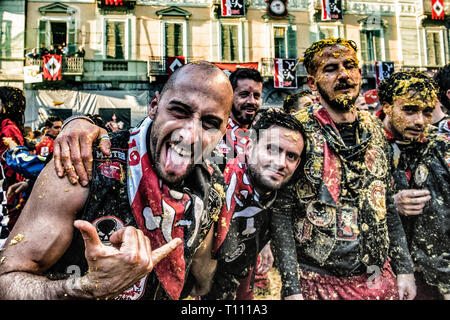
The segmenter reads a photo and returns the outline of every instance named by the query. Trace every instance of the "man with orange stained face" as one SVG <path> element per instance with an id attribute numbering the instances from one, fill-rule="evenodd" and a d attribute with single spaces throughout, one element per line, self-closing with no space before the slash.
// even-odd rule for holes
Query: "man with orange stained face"
<path id="1" fill-rule="evenodd" d="M 286 97 L 283 102 L 283 110 L 287 113 L 288 113 L 292 114 L 309 106 L 313 104 L 314 104 L 314 98 L 315 98 L 310 90 L 302 90 Z"/>
<path id="2" fill-rule="evenodd" d="M 37 181 L 25 208 L 11 233 L 6 250 L 1 253 L 0 278 L 0 297 L 6 299 L 179 299 L 189 294 L 192 285 L 184 286 L 190 272 L 195 285 L 204 280 L 201 271 L 205 271 L 199 260 L 200 255 L 211 252 L 214 215 L 218 215 L 223 204 L 224 190 L 223 176 L 216 166 L 204 160 L 224 134 L 232 102 L 232 88 L 226 75 L 214 65 L 204 62 L 184 65 L 172 75 L 160 94 L 156 93 L 151 102 L 148 116 L 135 129 L 110 133 L 110 155 L 106 156 L 96 146 L 92 154 L 92 180 L 88 188 L 70 183 L 68 179 L 61 179 L 55 174 L 52 163 L 46 166 Z M 67 130 L 81 127 L 91 135 L 99 134 L 99 129 L 85 120 L 79 119 L 70 121 Z M 66 167 L 66 171 L 74 170 Z"/>
<path id="3" fill-rule="evenodd" d="M 319 103 L 294 114 L 305 130 L 305 159 L 300 169 L 302 173 L 296 183 L 281 190 L 273 207 L 272 225 L 273 231 L 272 248 L 279 262 L 279 267 L 283 282 L 283 298 L 288 299 L 339 299 L 360 300 L 413 299 L 415 295 L 413 268 L 400 218 L 392 200 L 391 150 L 386 140 L 381 122 L 367 111 L 357 110 L 355 103 L 361 88 L 362 78 L 357 57 L 357 46 L 352 40 L 330 38 L 315 42 L 306 50 L 303 62 L 308 73 L 307 82 L 310 88 L 319 93 Z"/>
<path id="4" fill-rule="evenodd" d="M 415 71 L 395 73 L 379 85 L 379 94 L 383 109 L 379 116 L 383 121 L 387 137 L 394 149 L 395 179 L 395 188 L 397 192 L 394 197 L 395 202 L 399 211 L 403 215 L 402 219 L 413 259 L 416 266 L 417 299 L 450 299 L 450 265 L 447 258 L 450 241 L 449 235 L 450 225 L 450 144 L 448 136 L 444 134 L 436 134 L 434 127 L 430 126 L 434 110 L 437 104 L 437 97 L 438 89 L 436 83 L 424 73 Z"/>

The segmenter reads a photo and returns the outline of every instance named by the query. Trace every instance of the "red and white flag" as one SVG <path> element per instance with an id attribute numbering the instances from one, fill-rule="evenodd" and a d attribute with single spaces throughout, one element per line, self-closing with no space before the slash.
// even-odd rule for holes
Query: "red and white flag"
<path id="1" fill-rule="evenodd" d="M 43 56 L 43 76 L 45 80 L 49 80 L 52 81 L 57 80 L 61 80 L 62 76 L 62 56 L 60 55 L 49 55 L 49 54 Z"/>
<path id="2" fill-rule="evenodd" d="M 185 63 L 185 57 L 177 56 L 173 56 L 175 57 L 167 57 L 167 66 L 168 74 L 169 76 L 173 74 L 178 68 L 182 67 Z"/>
<path id="3" fill-rule="evenodd" d="M 290 88 L 292 89 L 297 88 L 297 84 L 296 65 L 297 59 L 284 59 L 274 58 L 274 88 Z"/>
<path id="4" fill-rule="evenodd" d="M 394 62 L 375 61 L 375 72 L 376 84 L 377 86 L 384 80 L 390 77 L 394 72 Z"/>
<path id="5" fill-rule="evenodd" d="M 221 15 L 225 17 L 241 16 L 245 16 L 245 1 L 243 0 L 222 0 L 221 3 Z"/>
<path id="6" fill-rule="evenodd" d="M 444 19 L 445 14 L 444 5 L 444 0 L 431 0 L 432 10 L 432 19 Z"/>

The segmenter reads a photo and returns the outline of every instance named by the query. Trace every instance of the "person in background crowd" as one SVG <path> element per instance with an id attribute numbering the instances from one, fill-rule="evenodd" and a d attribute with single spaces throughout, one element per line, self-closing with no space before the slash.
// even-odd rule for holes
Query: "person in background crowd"
<path id="1" fill-rule="evenodd" d="M 56 54 L 56 49 L 54 45 L 53 44 L 51 45 L 50 46 L 48 50 L 48 54 Z"/>
<path id="2" fill-rule="evenodd" d="M 303 109 L 313 104 L 314 102 L 314 98 L 315 98 L 310 90 L 303 90 L 291 95 L 289 95 L 284 99 L 283 104 L 283 109 L 286 113 L 290 113 L 291 114 Z"/>
<path id="3" fill-rule="evenodd" d="M 439 69 L 433 77 L 437 84 L 439 89 L 438 97 L 439 101 L 433 113 L 432 124 L 437 127 L 440 133 L 445 133 L 450 134 L 450 116 L 447 114 L 450 109 L 450 64 L 447 65 Z"/>
<path id="4" fill-rule="evenodd" d="M 210 300 L 223 299 L 231 300 L 237 298 L 238 285 L 240 280 L 250 277 L 250 291 L 253 286 L 253 282 L 256 271 L 263 268 L 270 269 L 271 264 L 257 266 L 257 257 L 261 247 L 266 246 L 270 239 L 270 214 L 271 206 L 277 195 L 277 190 L 286 185 L 294 174 L 300 162 L 303 148 L 303 140 L 299 123 L 287 113 L 273 109 L 269 109 L 261 112 L 256 122 L 250 129 L 250 139 L 245 148 L 245 156 L 243 161 L 237 157 L 229 162 L 224 172 L 225 180 L 227 184 L 226 202 L 218 221 L 215 242 L 213 248 L 217 266 L 210 291 L 201 298 Z"/>
<path id="5" fill-rule="evenodd" d="M 42 139 L 42 132 L 39 130 L 37 129 L 33 131 L 34 135 L 34 137 L 36 144 L 40 142 Z"/>
<path id="6" fill-rule="evenodd" d="M 303 62 L 308 73 L 307 82 L 311 89 L 319 93 L 320 102 L 295 114 L 295 118 L 302 124 L 305 134 L 306 157 L 301 167 L 302 175 L 295 184 L 279 191 L 279 195 L 272 207 L 272 236 L 271 243 L 283 282 L 282 296 L 286 299 L 344 299 L 355 300 L 414 299 L 416 293 L 413 272 L 413 265 L 408 249 L 404 231 L 393 201 L 392 170 L 392 152 L 386 139 L 382 123 L 368 112 L 356 110 L 355 102 L 362 86 L 362 74 L 357 57 L 357 46 L 352 40 L 329 38 L 314 42 L 305 52 Z M 370 277 L 375 271 L 377 282 L 373 282 Z"/>
<path id="7" fill-rule="evenodd" d="M 450 142 L 448 136 L 438 134 L 428 126 L 432 120 L 433 112 L 438 102 L 438 86 L 431 78 L 422 72 L 412 71 L 395 73 L 379 85 L 379 95 L 383 110 L 381 116 L 386 131 L 386 135 L 394 150 L 395 178 L 396 195 L 394 197 L 399 212 L 403 214 L 402 219 L 409 246 L 416 268 L 417 299 L 443 299 L 450 300 L 450 263 L 448 257 L 450 246 Z"/>
<path id="8" fill-rule="evenodd" d="M 26 54 L 26 57 L 32 59 L 39 59 L 41 57 L 39 53 L 38 53 L 36 48 L 33 48 L 32 51 Z"/>
<path id="9" fill-rule="evenodd" d="M 62 55 L 63 53 L 63 49 L 61 45 L 57 45 L 55 49 L 55 54 L 58 55 Z"/>
<path id="10" fill-rule="evenodd" d="M 365 98 L 361 93 L 356 100 L 355 105 L 358 110 L 365 110 L 367 111 L 369 109 L 366 103 L 366 99 Z"/>
<path id="11" fill-rule="evenodd" d="M 79 47 L 75 55 L 77 57 L 84 58 L 85 56 L 85 50 L 83 46 L 79 46 Z"/>
<path id="12" fill-rule="evenodd" d="M 41 46 L 39 50 L 39 54 L 41 58 L 45 55 L 48 54 L 49 54 L 49 50 L 47 48 L 45 43 L 41 43 Z"/>
<path id="13" fill-rule="evenodd" d="M 45 123 L 45 135 L 42 139 L 36 146 L 36 153 L 43 157 L 47 157 L 53 153 L 53 142 L 56 137 L 60 133 L 62 125 L 62 120 L 58 117 L 54 116 L 50 116 Z"/>
<path id="14" fill-rule="evenodd" d="M 0 159 L 1 166 L 0 169 L 0 200 L 1 204 L 0 219 L 0 248 L 2 247 L 21 209 L 20 202 L 20 197 L 12 197 L 7 200 L 6 193 L 8 188 L 18 182 L 24 179 L 6 164 L 3 154 L 8 148 L 2 141 L 7 137 L 19 145 L 23 145 L 24 141 L 22 131 L 23 131 L 24 117 L 26 102 L 24 94 L 21 89 L 13 87 L 4 86 L 0 88 L 0 103 L 1 113 L 0 118 L 1 122 L 0 126 L 0 155 L 2 155 Z"/>
<path id="15" fill-rule="evenodd" d="M 258 70 L 247 68 L 237 68 L 229 77 L 234 93 L 232 110 L 228 122 L 227 130 L 223 140 L 216 148 L 219 155 L 224 157 L 224 161 L 218 161 L 222 170 L 225 168 L 227 161 L 232 159 L 236 156 L 243 153 L 244 147 L 248 139 L 248 134 L 246 133 L 261 105 L 262 99 L 262 90 L 263 80 Z"/>
<path id="16" fill-rule="evenodd" d="M 139 126 L 131 130 L 111 133 L 110 137 L 97 137 L 97 133 L 106 131 L 85 120 L 72 120 L 66 125 L 65 130 L 93 132 L 91 143 L 97 138 L 109 140 L 110 156 L 105 156 L 96 147 L 92 153 L 93 179 L 88 189 L 58 177 L 51 165 L 46 166 L 38 178 L 26 206 L 9 238 L 20 243 L 6 248 L 1 254 L 0 275 L 0 297 L 4 299 L 107 299 L 115 297 L 125 299 L 179 299 L 188 295 L 193 286 L 185 286 L 189 273 L 193 276 L 199 286 L 209 281 L 203 278 L 204 260 L 210 256 L 213 237 L 213 221 L 220 212 L 224 201 L 224 179 L 218 167 L 206 160 L 225 132 L 233 97 L 230 81 L 221 70 L 212 64 L 203 61 L 184 65 L 173 73 L 160 94 L 156 93 L 150 104 L 149 114 Z M 63 161 L 66 172 L 73 172 L 73 167 L 55 150 L 53 161 Z M 67 278 L 67 266 L 80 266 L 80 276 Z"/>
<path id="17" fill-rule="evenodd" d="M 34 140 L 35 136 L 34 138 L 34 133 L 32 128 L 28 126 L 25 126 L 24 129 L 23 135 L 25 139 Z"/>
<path id="18" fill-rule="evenodd" d="M 64 41 L 61 47 L 62 54 L 65 56 L 67 56 L 68 52 L 68 47 L 67 47 L 65 42 Z"/>
<path id="19" fill-rule="evenodd" d="M 261 107 L 263 79 L 259 71 L 249 68 L 239 68 L 231 73 L 229 77 L 233 90 L 233 103 L 226 132 L 221 143 L 217 146 L 215 151 L 219 154 L 219 168 L 223 171 L 228 161 L 237 156 L 242 156 L 248 139 L 248 129 Z M 237 300 L 253 300 L 253 290 L 249 290 L 250 276 L 246 279 L 243 279 L 238 290 Z M 257 272 L 255 286 L 263 290 L 267 289 L 268 283 L 267 272 L 263 273 Z M 269 245 L 263 248 L 259 259 L 264 259 L 266 265 L 273 257 Z"/>

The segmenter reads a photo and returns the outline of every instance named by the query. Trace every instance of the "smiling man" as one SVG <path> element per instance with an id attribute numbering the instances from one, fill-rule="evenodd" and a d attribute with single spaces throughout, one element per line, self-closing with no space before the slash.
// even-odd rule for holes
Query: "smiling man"
<path id="1" fill-rule="evenodd" d="M 36 146 L 36 154 L 45 157 L 49 156 L 53 151 L 53 144 L 54 140 L 61 131 L 62 121 L 59 117 L 51 116 L 45 121 L 45 135 L 42 139 Z"/>
<path id="2" fill-rule="evenodd" d="M 436 135 L 431 124 L 434 110 L 437 104 L 438 88 L 436 84 L 430 77 L 423 73 L 414 71 L 395 73 L 379 85 L 379 97 L 384 111 L 379 115 L 383 120 L 387 138 L 393 147 L 395 158 L 395 185 L 397 193 L 394 198 L 399 211 L 403 214 L 402 220 L 404 224 L 410 250 L 416 266 L 417 292 L 417 299 L 450 299 L 450 266 L 448 258 L 450 240 L 449 236 L 450 224 L 450 147 L 449 138 L 443 134 Z"/>
<path id="3" fill-rule="evenodd" d="M 244 147 L 248 140 L 248 135 L 247 130 L 254 119 L 261 106 L 262 98 L 262 94 L 263 80 L 258 70 L 247 68 L 239 68 L 231 74 L 229 78 L 233 89 L 233 103 L 225 136 L 221 143 L 215 149 L 225 157 L 220 166 L 223 170 L 227 161 L 244 152 Z"/>
<path id="4" fill-rule="evenodd" d="M 244 152 L 245 156 L 243 160 L 238 157 L 228 162 L 224 174 L 227 185 L 226 200 L 217 227 L 218 227 L 213 249 L 217 263 L 217 270 L 214 276 L 211 289 L 202 299 L 223 299 L 230 300 L 239 298 L 238 292 L 238 282 L 250 277 L 250 290 L 252 290 L 254 278 L 257 270 L 257 257 L 262 248 L 269 242 L 271 236 L 270 223 L 271 216 L 270 209 L 277 196 L 277 190 L 287 185 L 295 173 L 300 162 L 304 144 L 300 125 L 292 116 L 281 111 L 269 109 L 261 112 L 261 115 L 249 131 L 250 138 Z"/>
<path id="5" fill-rule="evenodd" d="M 362 77 L 358 64 L 356 44 L 352 40 L 330 38 L 315 42 L 305 51 L 304 64 L 308 73 L 307 82 L 310 88 L 319 93 L 320 102 L 295 114 L 295 118 L 301 123 L 304 129 L 306 154 L 301 177 L 294 185 L 281 190 L 273 207 L 273 229 L 272 248 L 278 257 L 280 271 L 283 281 L 283 297 L 290 299 L 405 299 L 413 299 L 415 295 L 413 268 L 401 222 L 392 200 L 391 152 L 385 137 L 381 122 L 367 112 L 357 110 L 355 102 L 360 92 Z M 378 282 L 372 286 L 371 276 L 374 271 Z"/>
<path id="6" fill-rule="evenodd" d="M 93 151 L 93 178 L 89 188 L 71 184 L 67 179 L 61 179 L 54 173 L 53 164 L 46 167 L 39 177 L 26 206 L 10 236 L 6 250 L 2 253 L 0 269 L 0 297 L 6 299 L 101 299 L 105 298 L 134 299 L 178 299 L 190 293 L 183 291 L 188 273 L 192 272 L 194 278 L 201 277 L 197 256 L 211 247 L 214 215 L 218 215 L 223 204 L 224 184 L 223 177 L 216 166 L 203 161 L 224 134 L 232 102 L 232 89 L 227 76 L 219 69 L 206 61 L 185 65 L 173 74 L 160 94 L 155 94 L 150 105 L 149 115 L 133 130 L 110 133 L 111 156 L 105 156 L 98 148 Z M 97 134 L 100 129 L 85 120 L 73 120 L 66 126 L 74 128 L 83 127 L 86 132 Z M 73 167 L 65 167 L 66 172 L 74 172 Z"/>

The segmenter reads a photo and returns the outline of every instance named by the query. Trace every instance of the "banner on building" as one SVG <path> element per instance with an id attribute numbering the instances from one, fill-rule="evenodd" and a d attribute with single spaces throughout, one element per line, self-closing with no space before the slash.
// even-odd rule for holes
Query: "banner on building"
<path id="1" fill-rule="evenodd" d="M 221 15 L 224 17 L 232 17 L 245 16 L 245 0 L 221 0 Z"/>
<path id="2" fill-rule="evenodd" d="M 343 16 L 342 4 L 342 0 L 321 0 L 322 10 L 322 20 L 342 20 Z"/>
<path id="3" fill-rule="evenodd" d="M 185 57 L 177 56 L 173 56 L 175 57 L 167 57 L 167 68 L 168 74 L 169 76 L 179 68 L 183 66 L 185 63 Z"/>
<path id="4" fill-rule="evenodd" d="M 445 0 L 431 0 L 432 10 L 432 19 L 443 19 L 445 18 L 444 1 Z"/>
<path id="5" fill-rule="evenodd" d="M 270 17 L 275 18 L 284 18 L 288 15 L 287 4 L 288 0 L 266 0 L 267 4 L 268 2 L 267 8 L 267 12 Z"/>
<path id="6" fill-rule="evenodd" d="M 105 124 L 111 121 L 108 126 L 113 126 L 122 127 L 125 131 L 131 126 L 133 127 L 140 123 L 144 118 L 148 116 L 148 108 L 154 92 L 148 90 L 48 90 L 24 90 L 27 101 L 27 107 L 25 110 L 25 125 L 36 129 L 42 127 L 49 116 L 56 115 L 63 119 L 76 114 L 100 114 Z"/>
<path id="7" fill-rule="evenodd" d="M 40 67 L 37 65 L 33 66 L 25 66 L 24 69 L 24 83 L 36 83 L 43 82 L 42 72 L 41 74 L 40 71 Z"/>
<path id="8" fill-rule="evenodd" d="M 375 74 L 376 82 L 377 86 L 385 79 L 389 78 L 394 72 L 394 62 L 388 62 L 376 61 L 375 64 Z"/>
<path id="9" fill-rule="evenodd" d="M 293 89 L 297 88 L 297 80 L 296 69 L 295 67 L 297 63 L 297 59 L 284 59 L 274 58 L 274 88 L 280 88 Z"/>
<path id="10" fill-rule="evenodd" d="M 224 71 L 228 76 L 234 71 L 239 68 L 249 68 L 258 70 L 258 62 L 251 62 L 247 63 L 214 63 L 217 67 Z"/>
<path id="11" fill-rule="evenodd" d="M 43 58 L 43 76 L 45 80 L 53 81 L 57 80 L 61 80 L 62 76 L 62 56 L 60 55 L 44 55 Z"/>

